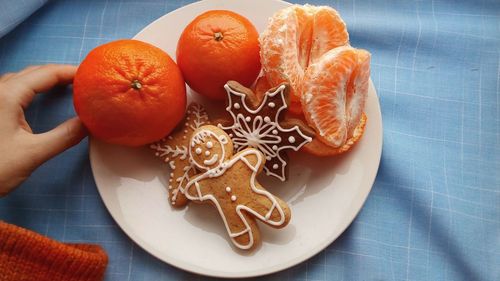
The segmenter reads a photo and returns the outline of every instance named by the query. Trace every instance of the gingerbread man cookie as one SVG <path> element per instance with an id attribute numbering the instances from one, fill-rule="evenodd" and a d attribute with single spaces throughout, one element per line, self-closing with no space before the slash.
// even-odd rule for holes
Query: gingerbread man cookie
<path id="1" fill-rule="evenodd" d="M 168 163 L 171 170 L 168 189 L 169 193 L 169 200 L 172 206 L 179 207 L 185 206 L 188 202 L 187 198 L 183 195 L 183 189 L 192 176 L 197 172 L 194 167 L 189 161 L 189 143 L 192 132 L 203 125 L 209 124 L 209 118 L 204 108 L 200 104 L 193 103 L 188 106 L 186 115 L 184 119 L 174 131 L 172 134 L 158 142 L 149 146 L 154 150 L 156 156 L 160 158 L 165 162 Z"/>
<path id="2" fill-rule="evenodd" d="M 232 120 L 218 120 L 219 127 L 225 130 L 229 135 L 233 141 L 235 150 L 239 152 L 246 148 L 251 147 L 256 148 L 264 154 L 266 159 L 266 163 L 264 168 L 267 175 L 273 176 L 284 182 L 287 177 L 287 166 L 288 158 L 287 151 L 297 151 L 307 143 L 311 142 L 312 138 L 304 133 L 298 125 L 294 125 L 289 127 L 285 127 L 283 122 L 285 112 L 289 104 L 288 90 L 289 88 L 286 84 L 282 84 L 265 92 L 262 98 L 257 97 L 251 90 L 234 81 L 229 81 L 225 86 L 228 96 L 228 105 L 226 109 L 230 114 Z"/>
<path id="3" fill-rule="evenodd" d="M 201 172 L 190 179 L 185 188 L 185 196 L 192 201 L 204 203 L 212 203 L 217 209 L 222 218 L 232 242 L 238 248 L 246 250 L 255 248 L 260 242 L 260 235 L 256 219 L 276 228 L 281 228 L 287 225 L 290 220 L 291 213 L 287 204 L 264 189 L 257 181 L 256 177 L 262 170 L 265 163 L 264 155 L 258 149 L 248 148 L 233 155 L 233 145 L 229 136 L 222 130 L 214 126 L 209 125 L 197 129 L 193 134 L 190 141 L 189 154 L 190 160 Z"/>

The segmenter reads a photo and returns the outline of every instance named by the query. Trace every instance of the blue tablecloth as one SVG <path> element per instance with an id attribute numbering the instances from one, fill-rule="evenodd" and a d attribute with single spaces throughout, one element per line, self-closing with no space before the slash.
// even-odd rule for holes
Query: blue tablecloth
<path id="1" fill-rule="evenodd" d="M 500 4 L 499 0 L 483 1 L 416 0 L 326 1 L 310 0 L 310 4 L 328 4 L 338 9 L 348 25 L 352 44 L 372 51 L 372 77 L 380 98 L 384 125 L 384 142 L 381 166 L 373 189 L 359 216 L 339 239 L 315 257 L 291 269 L 266 277 L 265 280 L 500 280 L 500 109 L 499 105 L 500 61 Z M 174 268 L 152 257 L 127 238 L 107 212 L 96 190 L 89 164 L 88 143 L 84 142 L 43 165 L 16 191 L 0 202 L 0 218 L 63 241 L 100 243 L 111 256 L 105 280 L 153 280 L 206 279 Z M 78 64 L 93 47 L 115 39 L 131 37 L 157 17 L 191 2 L 162 0 L 134 1 L 125 0 L 107 1 L 70 0 L 64 1 L 51 1 L 0 40 L 0 73 L 19 70 L 30 64 L 61 63 Z M 30 123 L 37 132 L 48 130 L 74 114 L 69 89 L 67 94 L 57 93 L 38 97 L 26 113 Z M 7 20 L 18 8 L 3 4 L 0 16 L 10 27 L 0 26 L 0 31 L 13 27 L 15 22 Z M 19 2 L 3 0 L 11 5 L 25 5 L 31 9 L 46 1 L 27 0 Z"/>

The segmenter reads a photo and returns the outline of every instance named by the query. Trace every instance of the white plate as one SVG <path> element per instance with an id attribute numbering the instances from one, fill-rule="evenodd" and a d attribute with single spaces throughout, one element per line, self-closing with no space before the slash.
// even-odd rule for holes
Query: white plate
<path id="1" fill-rule="evenodd" d="M 382 144 L 382 124 L 379 104 L 374 87 L 371 82 L 366 109 L 368 120 L 365 135 L 357 146 L 350 152 L 339 157 L 329 158 L 317 158 L 304 154 L 291 155 L 290 178 L 287 184 L 261 176 L 263 186 L 288 202 L 292 209 L 292 219 L 289 225 L 280 231 L 261 224 L 263 244 L 257 251 L 247 254 L 236 252 L 230 245 L 223 223 L 210 205 L 193 205 L 181 210 L 172 209 L 167 202 L 168 165 L 161 164 L 147 148 L 132 149 L 105 144 L 92 139 L 90 145 L 90 156 L 92 169 L 97 186 L 107 208 L 120 227 L 139 245 L 154 256 L 172 265 L 191 272 L 218 277 L 246 277 L 262 275 L 282 270 L 297 264 L 316 254 L 335 240 L 347 227 L 358 213 L 371 189 L 379 166 Z M 206 10 L 217 9 L 227 9 L 242 14 L 253 22 L 259 31 L 263 30 L 272 13 L 291 4 L 274 0 L 255 0 L 233 1 L 209 0 L 191 4 L 170 13 L 153 22 L 134 37 L 153 44 L 168 52 L 174 59 L 177 41 L 184 27 L 195 17 Z M 202 100 L 210 110 L 215 105 Z M 190 94 L 190 99 L 199 97 Z"/>

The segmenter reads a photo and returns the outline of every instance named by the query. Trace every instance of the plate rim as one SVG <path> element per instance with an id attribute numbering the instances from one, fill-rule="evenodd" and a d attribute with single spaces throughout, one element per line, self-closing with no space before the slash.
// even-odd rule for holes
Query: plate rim
<path id="1" fill-rule="evenodd" d="M 198 274 L 210 277 L 223 278 L 244 278 L 257 277 L 272 274 L 292 267 L 311 258 L 326 248 L 341 236 L 349 227 L 362 209 L 374 185 L 380 166 L 383 144 L 383 123 L 379 97 L 375 87 L 371 78 L 369 88 L 373 88 L 376 102 L 376 112 L 377 116 L 380 121 L 379 144 L 377 148 L 376 167 L 373 178 L 370 180 L 369 189 L 363 197 L 356 200 L 360 207 L 347 218 L 341 221 L 347 223 L 341 225 L 342 230 L 337 235 L 333 235 L 304 254 L 296 257 L 280 264 L 259 270 L 234 273 L 211 270 L 200 267 L 193 263 L 187 263 L 169 256 L 159 256 L 156 252 L 141 245 L 142 239 L 136 236 L 134 231 L 115 217 L 109 202 L 105 200 L 97 179 L 95 170 L 95 145 L 96 139 L 89 137 L 89 157 L 92 174 L 99 194 L 108 212 L 116 223 L 132 242 L 148 253 L 161 261 L 169 264 L 174 267 L 191 273 Z M 194 2 L 169 12 L 151 22 L 131 38 L 134 39 L 163 18 L 174 12 L 181 12 L 194 6 L 201 5 L 199 3 L 217 1 L 219 0 L 204 0 L 202 1 Z M 273 1 L 288 5 L 294 4 L 280 0 L 271 0 Z"/>

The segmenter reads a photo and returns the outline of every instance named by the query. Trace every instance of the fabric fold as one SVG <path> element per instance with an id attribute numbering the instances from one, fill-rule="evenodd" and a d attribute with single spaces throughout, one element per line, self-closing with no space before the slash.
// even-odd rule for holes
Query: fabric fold
<path id="1" fill-rule="evenodd" d="M 108 257 L 102 248 L 98 245 L 86 244 L 71 244 L 61 243 L 31 231 L 0 221 L 0 281 L 26 280 L 49 281 L 65 281 L 69 280 L 76 281 L 88 281 L 103 280 L 104 274 L 108 261 Z"/>

